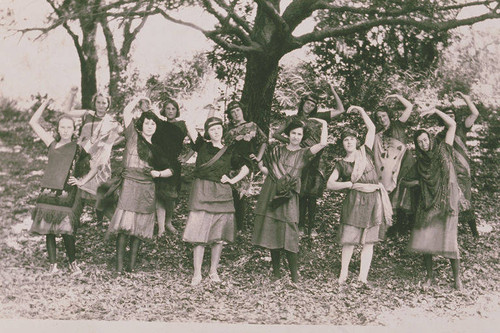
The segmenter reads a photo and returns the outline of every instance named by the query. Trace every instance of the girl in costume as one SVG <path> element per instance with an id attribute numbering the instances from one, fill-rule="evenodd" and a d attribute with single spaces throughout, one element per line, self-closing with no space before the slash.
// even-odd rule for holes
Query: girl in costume
<path id="1" fill-rule="evenodd" d="M 273 136 L 276 139 L 284 143 L 288 143 L 289 139 L 283 135 L 284 131 L 293 119 L 296 118 L 306 124 L 305 135 L 301 143 L 301 147 L 310 147 L 320 142 L 322 124 L 315 119 L 322 119 L 328 121 L 344 112 L 344 108 L 340 99 L 333 86 L 329 85 L 336 101 L 337 108 L 327 112 L 318 112 L 318 97 L 312 94 L 306 94 L 301 99 L 298 108 L 298 112 L 296 117 L 290 117 L 282 126 L 277 129 Z M 314 236 L 317 234 L 314 228 L 317 203 L 317 198 L 323 195 L 325 180 L 324 170 L 320 165 L 321 157 L 321 153 L 315 155 L 313 161 L 303 170 L 302 177 L 302 183 L 300 197 L 300 217 L 299 228 L 307 228 L 307 234 Z"/>
<path id="2" fill-rule="evenodd" d="M 397 120 L 392 118 L 393 112 L 386 107 L 379 108 L 375 113 L 378 127 L 373 148 L 375 166 L 380 178 L 380 182 L 383 184 L 391 199 L 392 206 L 397 215 L 396 222 L 391 231 L 408 231 L 414 217 L 418 195 L 414 189 L 405 186 L 406 182 L 402 181 L 406 178 L 411 178 L 415 162 L 413 155 L 407 146 L 408 140 L 405 130 L 405 125 L 413 110 L 413 104 L 400 95 L 394 94 L 386 97 L 386 99 L 395 98 L 399 100 L 404 106 L 404 110 Z"/>
<path id="3" fill-rule="evenodd" d="M 456 123 L 451 117 L 438 110 L 429 110 L 421 113 L 422 117 L 435 114 L 444 122 L 447 128 L 444 140 L 440 141 L 434 140 L 426 130 L 418 130 L 414 135 L 417 157 L 417 175 L 421 192 L 421 196 L 417 210 L 415 224 L 411 234 L 409 249 L 424 254 L 424 263 L 427 273 L 426 287 L 434 282 L 432 256 L 438 254 L 450 259 L 456 288 L 461 290 L 462 286 L 459 272 L 460 268 L 459 252 L 457 238 L 457 232 L 460 190 L 453 161 L 453 146 L 456 128 Z"/>
<path id="4" fill-rule="evenodd" d="M 89 163 L 91 168 L 89 174 L 85 175 L 85 179 L 77 179 L 75 184 L 81 191 L 82 199 L 89 201 L 96 201 L 97 188 L 103 183 L 109 180 L 111 176 L 111 167 L 110 163 L 112 147 L 119 141 L 122 128 L 120 125 L 109 112 L 111 104 L 111 98 L 103 93 L 96 93 L 91 100 L 95 110 L 71 110 L 78 88 L 73 88 L 67 102 L 65 113 L 74 118 L 81 118 L 82 122 L 79 135 L 77 142 L 87 153 L 85 157 L 86 161 L 81 162 Z M 102 211 L 96 210 L 97 219 L 101 220 L 102 216 Z"/>
<path id="5" fill-rule="evenodd" d="M 341 141 L 347 156 L 337 162 L 327 184 L 327 189 L 334 190 L 347 190 L 347 195 L 342 203 L 339 236 L 339 240 L 342 247 L 341 270 L 338 282 L 343 285 L 348 277 L 348 270 L 353 251 L 357 244 L 362 245 L 360 270 L 358 279 L 361 283 L 366 284 L 373 254 L 374 244 L 379 241 L 380 226 L 384 223 L 391 225 L 392 211 L 391 203 L 383 185 L 379 183 L 379 177 L 375 168 L 374 159 L 372 150 L 375 136 L 375 126 L 362 107 L 352 105 L 347 112 L 355 111 L 359 112 L 368 130 L 365 139 L 364 145 L 358 148 L 358 137 L 356 132 L 350 129 L 345 129 L 341 136 Z"/>
<path id="6" fill-rule="evenodd" d="M 255 162 L 260 161 L 265 151 L 268 139 L 262 130 L 253 122 L 247 122 L 244 117 L 242 106 L 238 101 L 233 101 L 229 103 L 225 112 L 230 121 L 230 125 L 229 130 L 225 133 L 224 140 L 225 145 L 232 146 L 239 152 Z M 235 212 L 236 225 L 238 230 L 244 230 L 246 227 L 244 222 L 247 208 L 247 198 L 250 194 L 249 191 L 254 170 L 257 168 L 252 163 L 252 169 L 250 175 L 241 181 L 237 183 L 237 186 L 233 187 L 233 193 Z"/>
<path id="7" fill-rule="evenodd" d="M 168 157 L 163 156 L 160 148 L 152 144 L 152 138 L 157 128 L 158 118 L 152 111 L 143 112 L 138 119 L 134 119 L 133 109 L 126 109 L 123 114 L 126 144 L 123 162 L 124 168 L 121 174 L 120 181 L 113 187 L 119 189 L 119 197 L 116 209 L 109 225 L 108 233 L 119 233 L 116 241 L 117 259 L 117 272 L 122 273 L 124 265 L 125 248 L 129 237 L 131 242 L 129 270 L 134 271 L 137 257 L 142 240 L 152 240 L 156 217 L 156 199 L 154 178 L 167 178 L 173 176 L 173 169 L 168 166 Z"/>
<path id="8" fill-rule="evenodd" d="M 76 142 L 72 140 L 75 130 L 75 124 L 72 118 L 67 116 L 61 117 L 57 124 L 56 139 L 39 124 L 39 119 L 49 103 L 47 99 L 40 106 L 32 117 L 29 123 L 37 135 L 49 149 L 48 154 L 48 161 L 41 184 L 42 190 L 37 200 L 36 206 L 32 214 L 33 223 L 29 232 L 46 236 L 46 245 L 50 264 L 49 273 L 53 274 L 58 272 L 56 260 L 56 236 L 61 235 L 63 239 L 70 270 L 74 273 L 82 273 L 75 259 L 75 235 L 81 212 L 81 200 L 75 184 L 75 176 L 80 176 L 83 170 L 76 162 L 81 151 Z"/>
<path id="9" fill-rule="evenodd" d="M 276 146 L 265 153 L 263 161 L 259 161 L 258 165 L 261 171 L 267 176 L 257 203 L 252 241 L 253 244 L 269 249 L 271 253 L 273 272 L 273 277 L 277 279 L 281 277 L 280 268 L 281 250 L 285 251 L 288 261 L 292 282 L 298 282 L 299 277 L 298 270 L 297 254 L 299 250 L 299 232 L 298 228 L 299 218 L 299 193 L 301 193 L 301 173 L 307 165 L 327 144 L 327 124 L 325 120 L 317 119 L 310 119 L 321 124 L 321 135 L 318 143 L 309 147 L 301 148 L 301 144 L 305 135 L 306 124 L 298 119 L 294 119 L 283 132 L 289 139 L 289 143 Z"/>
<path id="10" fill-rule="evenodd" d="M 194 272 L 191 285 L 195 286 L 201 283 L 202 279 L 201 267 L 206 246 L 211 246 L 211 262 L 209 274 L 210 281 L 221 282 L 217 271 L 223 244 L 234 240 L 236 232 L 234 222 L 234 207 L 231 186 L 245 177 L 249 172 L 249 162 L 231 147 L 226 146 L 222 144 L 223 130 L 223 119 L 213 117 L 213 112 L 209 112 L 209 116 L 204 125 L 204 138 L 199 135 L 192 147 L 198 154 L 194 174 L 194 181 L 189 200 L 189 213 L 182 240 L 194 244 L 193 255 Z M 232 179 L 229 175 L 232 169 L 240 170 Z"/>

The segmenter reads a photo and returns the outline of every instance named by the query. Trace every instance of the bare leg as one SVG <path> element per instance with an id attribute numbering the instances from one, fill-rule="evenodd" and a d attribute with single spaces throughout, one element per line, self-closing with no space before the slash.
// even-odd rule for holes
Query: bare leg
<path id="1" fill-rule="evenodd" d="M 140 246 L 142 242 L 138 237 L 132 236 L 131 237 L 131 245 L 130 264 L 129 269 L 132 273 L 134 271 L 137 257 L 139 250 Z"/>
<path id="2" fill-rule="evenodd" d="M 201 245 L 198 245 L 194 247 L 193 252 L 193 260 L 194 272 L 193 276 L 192 285 L 196 285 L 200 283 L 202 278 L 201 271 L 201 270 L 205 248 L 205 247 Z"/>
<path id="3" fill-rule="evenodd" d="M 165 225 L 166 229 L 170 231 L 172 233 L 176 235 L 177 231 L 172 224 L 173 212 L 174 214 L 175 206 L 175 199 L 168 199 L 165 203 Z"/>
<path id="4" fill-rule="evenodd" d="M 358 280 L 364 283 L 367 283 L 367 279 L 368 273 L 370 268 L 373 255 L 373 248 L 374 244 L 370 244 L 364 244 L 361 253 L 360 266 L 360 270 Z"/>
<path id="5" fill-rule="evenodd" d="M 350 261 L 353 253 L 354 247 L 354 245 L 343 245 L 342 250 L 341 266 L 341 270 L 340 275 L 338 280 L 339 284 L 343 283 L 347 280 Z"/>
<path id="6" fill-rule="evenodd" d="M 216 276 L 217 274 L 217 270 L 219 263 L 223 246 L 223 244 L 221 243 L 215 243 L 211 248 L 211 258 L 210 275 L 212 275 Z"/>

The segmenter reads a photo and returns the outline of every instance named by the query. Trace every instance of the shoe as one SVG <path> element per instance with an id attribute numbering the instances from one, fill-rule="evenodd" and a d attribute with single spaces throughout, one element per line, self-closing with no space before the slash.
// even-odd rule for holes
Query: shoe
<path id="1" fill-rule="evenodd" d="M 57 263 L 53 263 L 55 264 L 50 264 L 49 271 L 47 272 L 51 275 L 54 275 L 59 273 L 60 271 L 57 267 Z"/>
<path id="2" fill-rule="evenodd" d="M 202 277 L 200 276 L 193 276 L 192 280 L 191 281 L 191 286 L 196 286 L 200 284 L 202 280 Z"/>
<path id="3" fill-rule="evenodd" d="M 221 280 L 217 273 L 215 272 L 216 273 L 211 273 L 210 272 L 209 277 L 212 282 L 219 283 L 221 282 Z"/>
<path id="4" fill-rule="evenodd" d="M 71 273 L 71 275 L 78 275 L 82 273 L 82 271 L 78 265 L 77 264 L 76 260 L 69 264 L 69 269 Z"/>

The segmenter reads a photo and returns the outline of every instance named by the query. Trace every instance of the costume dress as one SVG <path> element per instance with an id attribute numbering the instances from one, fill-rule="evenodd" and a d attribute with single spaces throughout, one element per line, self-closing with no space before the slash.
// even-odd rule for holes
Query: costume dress
<path id="1" fill-rule="evenodd" d="M 453 147 L 442 141 L 434 141 L 438 144 L 432 144 L 430 151 L 424 152 L 417 148 L 417 169 L 421 191 L 421 197 L 417 211 L 415 225 L 412 231 L 409 246 L 409 250 L 429 254 L 436 254 L 453 259 L 459 259 L 459 253 L 457 240 L 458 208 L 460 192 L 453 162 Z"/>
<path id="2" fill-rule="evenodd" d="M 121 182 L 119 189 L 119 197 L 117 206 L 108 228 L 108 234 L 122 232 L 144 239 L 152 239 L 156 220 L 155 199 L 155 184 L 150 173 L 152 169 L 153 159 L 152 145 L 147 142 L 137 131 L 133 122 L 131 122 L 124 132 L 126 140 L 126 144 L 123 162 L 124 168 L 121 174 Z"/>
<path id="3" fill-rule="evenodd" d="M 284 249 L 291 252 L 297 253 L 299 250 L 299 233 L 298 229 L 299 215 L 299 195 L 301 188 L 301 173 L 306 166 L 314 157 L 309 148 L 303 148 L 293 151 L 289 150 L 286 145 L 278 145 L 264 154 L 264 161 L 269 171 L 261 191 L 255 211 L 255 218 L 252 243 L 269 249 Z"/>
<path id="4" fill-rule="evenodd" d="M 380 241 L 379 230 L 384 218 L 384 214 L 381 196 L 379 190 L 373 192 L 367 193 L 352 189 L 349 189 L 342 205 L 341 212 L 339 239 L 340 244 L 357 244 L 374 243 Z M 379 184 L 379 178 L 375 168 L 373 152 L 368 147 L 364 146 L 366 153 L 366 160 L 364 170 L 360 178 L 354 182 L 358 183 Z M 339 160 L 335 167 L 339 173 L 339 181 L 345 182 L 352 181 L 352 174 L 356 163 L 343 160 Z"/>
<path id="5" fill-rule="evenodd" d="M 199 136 L 192 147 L 198 154 L 194 172 L 194 180 L 191 191 L 188 206 L 190 210 L 183 236 L 184 241 L 191 243 L 206 245 L 221 242 L 232 242 L 235 236 L 234 213 L 234 208 L 232 192 L 230 184 L 220 182 L 221 177 L 225 175 L 229 176 L 231 169 L 239 169 L 244 165 L 250 164 L 236 151 L 230 147 L 225 146 L 221 149 Z"/>
<path id="6" fill-rule="evenodd" d="M 111 156 L 111 152 L 113 145 L 122 131 L 122 127 L 111 115 L 107 114 L 102 117 L 98 117 L 93 113 L 86 113 L 83 118 L 79 137 L 77 143 L 89 154 L 79 163 L 90 163 L 91 168 L 97 167 L 97 173 L 86 183 L 79 188 L 82 190 L 82 198 L 87 199 L 96 199 L 97 189 L 101 184 L 107 181 L 111 178 L 111 167 L 110 162 Z"/>
<path id="7" fill-rule="evenodd" d="M 77 229 L 82 209 L 80 193 L 76 186 L 72 186 L 67 183 L 68 178 L 72 173 L 76 178 L 84 172 L 76 162 L 82 153 L 76 142 L 70 142 L 61 146 L 56 148 L 57 142 L 53 141 L 49 146 L 48 151 L 48 161 L 41 184 L 42 189 L 37 201 L 36 206 L 32 213 L 33 223 L 29 232 L 42 235 L 51 234 L 61 235 L 59 234 L 73 235 Z"/>

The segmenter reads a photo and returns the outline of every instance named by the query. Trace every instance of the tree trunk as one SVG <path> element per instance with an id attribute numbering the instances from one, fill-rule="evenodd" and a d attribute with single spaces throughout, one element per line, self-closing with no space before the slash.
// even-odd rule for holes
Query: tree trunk
<path id="1" fill-rule="evenodd" d="M 245 116 L 247 120 L 256 122 L 263 131 L 269 133 L 270 116 L 273 98 L 279 70 L 279 59 L 274 59 L 267 56 L 258 54 L 260 55 L 250 55 L 247 59 L 245 81 L 241 98 L 241 102 L 246 108 L 246 112 Z"/>

